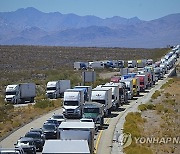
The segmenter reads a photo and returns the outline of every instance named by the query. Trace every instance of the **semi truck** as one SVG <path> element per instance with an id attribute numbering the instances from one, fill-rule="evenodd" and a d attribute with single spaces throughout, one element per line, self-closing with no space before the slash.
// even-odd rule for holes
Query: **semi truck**
<path id="1" fill-rule="evenodd" d="M 132 78 L 133 80 L 133 96 L 139 96 L 140 90 L 140 79 L 137 77 Z"/>
<path id="2" fill-rule="evenodd" d="M 5 96 L 5 100 L 6 102 L 10 102 L 14 104 L 23 103 L 25 103 L 27 101 L 33 103 L 34 101 L 34 99 L 36 95 L 36 85 L 33 83 L 21 83 L 23 84 L 8 85 L 6 88 Z"/>
<path id="3" fill-rule="evenodd" d="M 132 99 L 133 97 L 133 83 L 132 78 L 128 78 L 126 79 L 122 79 L 121 82 L 124 82 L 126 84 L 126 88 L 128 93 L 128 99 Z"/>
<path id="4" fill-rule="evenodd" d="M 140 68 L 144 68 L 147 64 L 147 60 L 145 59 L 141 59 L 143 60 L 137 60 L 137 67 Z"/>
<path id="5" fill-rule="evenodd" d="M 85 122 L 75 121 L 77 122 L 71 121 L 66 121 L 68 122 L 63 122 L 59 125 L 58 130 L 59 128 L 59 135 L 61 140 L 84 140 L 88 142 L 88 145 L 90 153 L 93 154 L 94 150 L 94 140 L 95 130 L 95 126 L 94 122 Z M 79 148 L 81 148 L 80 146 Z"/>
<path id="6" fill-rule="evenodd" d="M 120 105 L 122 105 L 128 102 L 128 93 L 126 88 L 126 84 L 123 82 L 118 82 L 120 83 L 115 83 L 113 84 L 118 85 L 119 89 L 119 95 Z"/>
<path id="7" fill-rule="evenodd" d="M 148 84 L 148 80 L 147 75 L 143 74 L 139 74 L 135 77 L 138 77 L 140 81 L 140 91 L 145 91 L 146 88 L 147 90 Z"/>
<path id="8" fill-rule="evenodd" d="M 46 92 L 46 96 L 51 99 L 56 99 L 63 96 L 64 92 L 68 89 L 70 89 L 70 80 L 60 80 L 56 81 L 50 81 L 47 83 Z"/>
<path id="9" fill-rule="evenodd" d="M 79 70 L 83 70 L 87 69 L 88 65 L 87 67 L 87 63 L 83 62 L 74 62 L 74 69 Z"/>
<path id="10" fill-rule="evenodd" d="M 92 90 L 91 101 L 100 103 L 104 105 L 104 115 L 106 116 L 110 114 L 111 114 L 112 104 L 112 88 L 106 87 L 97 87 Z"/>
<path id="11" fill-rule="evenodd" d="M 119 92 L 119 85 L 117 85 L 113 83 L 107 83 L 104 85 L 101 86 L 103 87 L 107 87 L 112 88 L 112 107 L 115 111 L 120 105 Z"/>
<path id="12" fill-rule="evenodd" d="M 91 101 L 91 98 L 92 86 L 76 86 L 73 88 L 77 89 L 76 88 L 82 89 L 80 88 L 85 89 L 86 89 L 85 92 L 85 101 Z"/>
<path id="13" fill-rule="evenodd" d="M 156 67 L 155 69 L 154 67 L 155 78 L 156 82 L 161 79 L 161 72 L 160 67 Z"/>
<path id="14" fill-rule="evenodd" d="M 161 67 L 163 69 L 165 74 L 167 73 L 168 69 L 167 68 L 167 64 L 165 63 L 161 63 L 160 65 L 160 69 Z"/>
<path id="15" fill-rule="evenodd" d="M 135 60 L 128 60 L 128 68 L 132 68 L 137 67 L 137 61 Z"/>
<path id="16" fill-rule="evenodd" d="M 86 102 L 84 106 L 83 107 L 83 115 L 82 117 L 86 119 L 93 119 L 94 124 L 95 122 L 95 127 L 98 128 L 100 127 L 101 129 L 104 123 L 104 105 L 96 102 Z"/>
<path id="17" fill-rule="evenodd" d="M 144 68 L 145 72 L 149 72 L 151 75 L 151 82 L 154 86 L 156 81 L 155 79 L 155 75 L 153 66 L 147 66 Z"/>
<path id="18" fill-rule="evenodd" d="M 45 144 L 43 148 L 42 154 L 90 154 L 90 152 L 87 140 L 47 140 L 46 139 Z"/>
<path id="19" fill-rule="evenodd" d="M 85 102 L 84 97 L 84 90 L 82 89 L 67 89 L 64 93 L 63 110 L 63 115 L 68 118 L 70 117 L 75 118 L 81 118 L 82 116 L 82 112 L 83 106 Z"/>
<path id="20" fill-rule="evenodd" d="M 89 64 L 89 68 L 94 69 L 103 69 L 104 67 L 104 63 L 101 61 L 95 61 L 87 63 Z"/>
<path id="21" fill-rule="evenodd" d="M 110 81 L 114 83 L 119 83 L 121 79 L 121 76 L 115 76 L 111 77 L 111 80 Z"/>

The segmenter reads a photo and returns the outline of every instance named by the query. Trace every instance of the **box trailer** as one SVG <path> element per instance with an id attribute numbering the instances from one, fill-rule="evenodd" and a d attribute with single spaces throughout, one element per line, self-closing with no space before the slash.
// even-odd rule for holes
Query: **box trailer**
<path id="1" fill-rule="evenodd" d="M 88 143 L 90 153 L 93 154 L 94 150 L 94 140 L 95 130 L 95 126 L 94 122 L 83 122 L 77 121 L 79 122 L 70 121 L 66 121 L 68 122 L 62 122 L 60 126 L 58 127 L 60 135 L 59 133 L 59 135 L 61 140 L 86 140 Z"/>
<path id="2" fill-rule="evenodd" d="M 88 143 L 86 140 L 46 140 L 45 143 L 42 153 L 43 154 L 90 154 Z"/>

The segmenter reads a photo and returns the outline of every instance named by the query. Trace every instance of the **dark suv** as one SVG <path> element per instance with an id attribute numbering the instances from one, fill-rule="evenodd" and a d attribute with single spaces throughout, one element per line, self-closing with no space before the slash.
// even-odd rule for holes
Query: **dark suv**
<path id="1" fill-rule="evenodd" d="M 34 142 L 34 139 L 32 138 L 25 137 L 21 137 L 17 142 L 15 145 L 16 148 L 20 147 L 21 148 L 22 148 L 25 153 L 30 154 L 36 154 L 36 146 Z"/>
<path id="2" fill-rule="evenodd" d="M 58 130 L 58 129 L 55 124 L 50 123 L 46 123 L 43 125 L 43 129 L 44 133 L 46 139 L 57 139 L 59 135 Z"/>
<path id="3" fill-rule="evenodd" d="M 43 150 L 43 147 L 45 142 L 45 138 L 41 136 L 42 135 L 38 132 L 29 132 L 25 134 L 25 137 L 32 138 L 33 138 L 34 142 L 36 146 L 36 150 L 37 149 L 41 151 Z"/>

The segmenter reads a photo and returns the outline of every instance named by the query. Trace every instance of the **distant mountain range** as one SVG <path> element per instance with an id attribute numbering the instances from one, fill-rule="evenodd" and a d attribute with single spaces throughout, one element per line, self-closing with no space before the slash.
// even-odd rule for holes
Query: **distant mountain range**
<path id="1" fill-rule="evenodd" d="M 146 48 L 165 47 L 168 45 L 174 45 L 180 43 L 180 13 L 176 14 L 172 14 L 161 18 L 149 21 L 145 21 L 141 20 L 136 17 L 128 19 L 116 16 L 115 17 L 103 19 L 95 16 L 80 16 L 73 14 L 62 14 L 58 12 L 50 13 L 45 13 L 41 12 L 34 8 L 28 8 L 24 9 L 19 9 L 13 12 L 0 12 L 0 45 L 39 45 L 62 46 L 82 46 L 105 47 L 133 47 Z"/>

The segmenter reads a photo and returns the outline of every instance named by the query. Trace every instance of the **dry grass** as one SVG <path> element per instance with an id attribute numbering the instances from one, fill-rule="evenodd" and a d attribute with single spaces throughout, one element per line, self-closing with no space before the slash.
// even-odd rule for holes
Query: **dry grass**
<path id="1" fill-rule="evenodd" d="M 39 102 L 38 102 L 34 105 L 29 105 L 25 107 L 18 107 L 7 110 L 10 113 L 6 115 L 1 113 L 1 117 L 2 115 L 3 117 L 0 122 L 0 137 L 2 137 L 9 133 L 11 131 L 25 124 L 26 124 L 36 118 L 43 114 L 44 114 L 54 109 L 55 109 L 59 108 L 62 104 L 60 99 L 55 100 L 51 101 L 46 100 Z"/>
<path id="2" fill-rule="evenodd" d="M 180 102 L 179 104 L 180 97 L 179 93 L 180 89 L 180 80 L 179 78 L 175 78 L 167 82 L 163 88 L 163 93 L 160 94 L 162 95 L 157 98 L 159 99 L 154 99 L 152 103 L 154 104 L 155 108 L 155 110 L 144 110 L 142 113 L 142 117 L 144 117 L 148 120 L 144 124 L 144 135 L 150 137 L 148 136 L 161 137 L 176 137 L 180 135 L 180 112 L 179 114 Z M 147 146 L 152 149 L 153 153 L 167 154 L 170 153 L 179 154 L 179 153 L 180 148 L 178 144 L 167 143 L 169 144 L 150 144 Z"/>
<path id="3" fill-rule="evenodd" d="M 128 113 L 128 114 L 125 119 L 126 119 L 126 120 L 123 127 L 124 127 L 124 128 L 123 132 L 126 133 L 130 133 L 132 137 L 133 140 L 132 141 L 131 145 L 125 148 L 124 147 L 124 152 L 127 154 L 144 154 L 144 153 L 148 154 L 152 154 L 152 153 L 151 149 L 150 149 L 142 144 L 139 144 L 135 142 L 135 137 L 137 138 L 142 136 L 144 131 L 142 127 L 142 126 L 146 120 L 147 119 L 142 118 L 141 114 L 138 112 L 134 112 L 136 113 L 130 112 L 132 113 Z"/>

